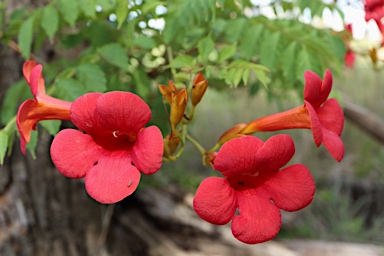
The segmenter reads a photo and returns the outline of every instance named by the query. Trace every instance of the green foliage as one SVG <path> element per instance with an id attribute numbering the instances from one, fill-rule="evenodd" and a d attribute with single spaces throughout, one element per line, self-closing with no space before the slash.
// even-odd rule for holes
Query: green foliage
<path id="1" fill-rule="evenodd" d="M 4 160 L 5 155 L 7 150 L 8 144 L 8 135 L 5 130 L 0 130 L 0 165 L 2 165 Z"/>
<path id="2" fill-rule="evenodd" d="M 58 29 L 59 21 L 58 13 L 56 9 L 51 5 L 47 5 L 49 6 L 44 7 L 42 11 L 41 26 L 47 35 L 50 40 L 52 41 L 54 36 Z"/>
<path id="3" fill-rule="evenodd" d="M 19 42 L 19 47 L 22 55 L 25 59 L 29 59 L 29 57 L 31 49 L 33 33 L 33 24 L 34 20 L 33 15 L 32 17 L 23 22 L 21 26 L 18 34 Z"/>

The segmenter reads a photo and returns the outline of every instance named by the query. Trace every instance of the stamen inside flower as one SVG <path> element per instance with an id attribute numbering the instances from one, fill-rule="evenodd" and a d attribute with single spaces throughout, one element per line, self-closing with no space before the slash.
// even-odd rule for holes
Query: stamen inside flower
<path id="1" fill-rule="evenodd" d="M 136 133 L 132 133 L 124 132 L 118 130 L 114 130 L 116 131 L 112 131 L 114 132 L 112 133 L 115 138 L 123 138 L 129 141 L 130 142 L 135 142 L 137 137 L 137 134 Z"/>

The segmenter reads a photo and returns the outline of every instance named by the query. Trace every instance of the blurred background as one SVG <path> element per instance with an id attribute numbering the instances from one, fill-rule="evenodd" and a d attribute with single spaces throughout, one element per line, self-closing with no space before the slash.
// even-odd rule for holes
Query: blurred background
<path id="1" fill-rule="evenodd" d="M 0 0 L 0 11 L 0 255 L 384 255 L 384 202 L 381 196 L 384 192 L 384 87 L 381 11 L 384 1 L 309 1 L 187 0 L 183 1 L 139 0 Z M 32 98 L 28 85 L 22 78 L 22 65 L 28 58 L 42 64 L 48 94 L 70 101 L 89 91 L 127 90 L 139 94 L 150 106 L 153 112 L 151 123 L 160 126 L 164 136 L 170 133 L 166 109 L 157 87 L 171 78 L 180 89 L 190 84 L 195 74 L 201 71 L 209 82 L 209 88 L 196 110 L 194 119 L 188 126 L 188 133 L 207 149 L 213 147 L 222 133 L 232 126 L 301 105 L 305 70 L 312 70 L 322 77 L 328 67 L 334 75 L 332 97 L 338 99 L 346 114 L 345 127 L 341 137 L 345 146 L 345 158 L 339 163 L 332 158 L 323 146 L 316 148 L 310 130 L 283 131 L 293 136 L 296 152 L 290 163 L 302 163 L 309 168 L 315 179 L 317 189 L 313 202 L 303 210 L 290 213 L 283 212 L 283 226 L 275 240 L 263 244 L 250 246 L 233 239 L 229 226 L 216 227 L 203 221 L 194 213 L 191 203 L 197 187 L 204 178 L 218 174 L 208 166 L 203 165 L 200 152 L 189 143 L 177 161 L 165 162 L 157 174 L 142 177 L 139 189 L 133 195 L 114 205 L 101 205 L 87 195 L 81 180 L 71 180 L 64 177 L 55 169 L 50 159 L 49 147 L 53 137 L 60 129 L 74 126 L 69 122 L 41 121 L 29 142 L 27 156 L 21 155 L 15 120 L 17 108 L 25 99 Z M 276 133 L 254 134 L 264 140 Z"/>

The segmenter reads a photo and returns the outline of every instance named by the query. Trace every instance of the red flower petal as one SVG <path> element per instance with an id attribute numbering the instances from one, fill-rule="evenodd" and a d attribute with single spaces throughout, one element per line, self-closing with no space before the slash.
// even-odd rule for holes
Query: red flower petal
<path id="1" fill-rule="evenodd" d="M 342 141 L 339 135 L 331 131 L 324 129 L 323 130 L 323 143 L 326 148 L 329 152 L 333 158 L 339 162 L 341 161 L 344 155 L 344 146 Z"/>
<path id="2" fill-rule="evenodd" d="M 273 201 L 277 207 L 286 211 L 296 211 L 301 209 L 305 207 L 310 204 L 313 198 L 315 191 L 315 186 L 313 178 L 306 166 L 299 164 L 295 164 L 283 169 L 283 170 L 277 172 L 272 178 L 267 181 L 262 185 L 262 189 L 266 189 L 266 194 L 268 194 Z"/>
<path id="3" fill-rule="evenodd" d="M 51 145 L 50 151 L 52 160 L 58 170 L 65 176 L 71 178 L 81 178 L 85 176 L 88 171 L 92 168 L 99 159 L 101 154 L 91 136 L 74 129 L 66 129 L 59 132 L 55 137 Z"/>
<path id="4" fill-rule="evenodd" d="M 137 138 L 134 144 L 132 151 L 132 161 L 138 170 L 139 170 L 145 174 L 152 174 L 158 171 L 162 165 L 163 147 L 163 140 L 161 132 L 159 128 L 155 126 L 150 126 L 142 130 L 137 134 Z"/>
<path id="5" fill-rule="evenodd" d="M 334 132 L 339 135 L 341 134 L 343 129 L 344 123 L 344 114 L 342 109 L 336 99 L 331 98 L 333 99 L 328 99 L 321 107 L 316 110 L 318 118 L 321 122 L 321 126 L 326 129 Z"/>
<path id="6" fill-rule="evenodd" d="M 251 136 L 242 136 L 244 137 L 235 138 L 225 143 L 217 154 L 214 163 L 214 168 L 222 173 L 226 176 L 231 176 L 248 173 L 249 174 L 253 174 L 256 170 L 256 168 L 259 164 L 258 160 L 255 156 L 257 151 L 263 146 L 264 142 L 258 138 Z"/>
<path id="7" fill-rule="evenodd" d="M 70 104 L 71 103 L 58 100 L 51 97 L 47 96 L 47 101 L 42 103 L 31 100 L 27 100 L 21 104 L 19 108 L 17 113 L 16 122 L 20 136 L 20 144 L 21 150 L 25 155 L 26 151 L 25 145 L 30 141 L 30 137 L 31 131 L 36 129 L 36 125 L 39 121 L 44 120 L 50 120 L 54 119 L 63 120 L 69 120 L 70 118 L 69 112 Z M 58 103 L 57 105 L 54 103 Z"/>
<path id="8" fill-rule="evenodd" d="M 311 121 L 311 128 L 314 140 L 318 148 L 320 146 L 323 140 L 322 129 L 321 124 L 318 117 L 316 112 L 312 105 L 309 102 L 305 101 L 305 105 L 308 111 Z"/>
<path id="9" fill-rule="evenodd" d="M 140 180 L 140 173 L 135 166 L 132 166 L 130 157 L 126 155 L 126 151 L 116 151 L 112 152 L 109 152 L 99 159 L 97 164 L 87 173 L 85 180 L 86 189 L 89 195 L 100 203 L 109 204 L 115 203 L 132 194 L 136 189 Z"/>
<path id="10" fill-rule="evenodd" d="M 41 73 L 42 73 L 42 66 L 37 64 L 33 61 L 26 61 L 23 66 L 23 74 L 25 79 L 30 86 L 32 94 L 33 94 L 36 100 L 37 100 L 37 95 L 40 94 L 45 94 L 45 86 L 44 79 Z"/>
<path id="11" fill-rule="evenodd" d="M 279 134 L 281 135 L 276 135 L 269 138 L 259 150 L 256 154 L 256 158 L 259 164 L 258 163 L 257 169 L 263 172 L 269 171 L 275 171 L 284 166 L 290 161 L 293 156 L 295 152 L 294 142 L 290 136 L 285 134 Z"/>
<path id="12" fill-rule="evenodd" d="M 321 79 L 317 74 L 312 71 L 306 71 L 304 74 L 305 81 L 304 94 L 304 100 L 310 102 L 313 107 L 316 108 L 318 107 L 327 99 L 332 88 L 332 73 L 328 70 L 326 70 L 323 81 Z"/>
<path id="13" fill-rule="evenodd" d="M 234 191 L 227 180 L 223 178 L 215 177 L 209 177 L 202 181 L 202 182 L 198 188 L 193 202 L 193 206 L 196 212 L 201 218 L 210 223 L 218 225 L 222 225 L 228 223 L 233 217 L 235 213 L 236 209 L 236 199 Z"/>
<path id="14" fill-rule="evenodd" d="M 26 145 L 30 140 L 31 131 L 36 129 L 36 125 L 39 120 L 35 118 L 30 118 L 30 110 L 38 107 L 38 103 L 33 100 L 27 100 L 21 104 L 18 110 L 16 121 L 16 122 L 20 136 L 20 148 L 23 154 L 26 154 Z"/>
<path id="15" fill-rule="evenodd" d="M 151 112 L 149 106 L 138 96 L 132 93 L 128 92 L 123 92 L 115 91 L 103 94 L 98 100 L 96 106 L 96 113 L 100 118 L 102 126 L 108 129 L 114 130 L 120 130 L 120 131 L 137 133 L 148 123 L 151 117 Z"/>
<path id="16" fill-rule="evenodd" d="M 234 217 L 232 221 L 232 234 L 239 240 L 248 244 L 253 244 L 265 242 L 275 237 L 279 232 L 281 224 L 281 217 L 280 210 L 274 205 L 271 202 L 268 195 L 261 189 L 248 189 L 250 190 L 237 191 L 236 194 L 240 215 Z"/>
<path id="17" fill-rule="evenodd" d="M 71 114 L 71 120 L 73 124 L 81 130 L 82 130 L 89 134 L 96 134 L 101 135 L 103 129 L 100 125 L 98 121 L 95 117 L 96 102 L 100 98 L 102 94 L 93 92 L 95 93 L 88 93 L 78 98 L 73 102 L 70 110 Z"/>

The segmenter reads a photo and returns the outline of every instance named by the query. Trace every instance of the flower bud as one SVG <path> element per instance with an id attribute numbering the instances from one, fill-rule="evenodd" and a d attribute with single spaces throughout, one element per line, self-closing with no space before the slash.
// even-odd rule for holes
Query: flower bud
<path id="1" fill-rule="evenodd" d="M 208 81 L 203 79 L 205 78 L 201 72 L 198 74 L 197 74 L 193 82 L 193 86 L 191 92 L 191 101 L 193 106 L 196 106 L 201 100 L 208 86 Z"/>
<path id="2" fill-rule="evenodd" d="M 231 128 L 224 133 L 222 135 L 219 139 L 218 142 L 218 144 L 222 145 L 223 144 L 231 139 L 241 136 L 243 135 L 239 132 L 242 130 L 248 125 L 244 123 L 241 123 Z"/>
<path id="3" fill-rule="evenodd" d="M 218 152 L 212 152 L 210 153 L 206 155 L 205 154 L 204 160 L 204 164 L 206 165 L 210 165 L 213 169 L 214 167 L 214 161 L 216 157 L 217 153 Z"/>
<path id="4" fill-rule="evenodd" d="M 174 133 L 170 134 L 172 135 L 167 135 L 165 139 L 164 140 L 164 151 L 163 156 L 166 158 L 168 158 L 172 156 L 176 151 L 180 142 L 180 138 L 176 137 Z"/>
<path id="5" fill-rule="evenodd" d="M 188 99 L 187 89 L 185 87 L 184 89 L 177 93 L 172 95 L 171 107 L 170 112 L 170 122 L 172 126 L 172 127 L 176 127 L 178 123 L 180 123 L 181 120 L 183 116 L 187 105 Z"/>
<path id="6" fill-rule="evenodd" d="M 160 84 L 158 86 L 160 92 L 167 102 L 171 105 L 172 99 L 172 95 L 176 95 L 178 92 L 177 88 L 172 80 L 169 79 L 168 82 L 168 87 L 164 85 Z"/>

